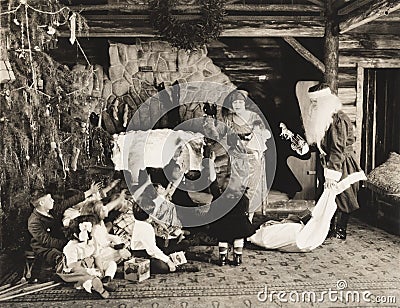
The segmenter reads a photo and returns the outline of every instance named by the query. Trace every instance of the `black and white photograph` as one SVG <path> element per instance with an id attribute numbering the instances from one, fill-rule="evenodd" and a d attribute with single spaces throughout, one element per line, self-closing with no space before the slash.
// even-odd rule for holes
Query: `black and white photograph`
<path id="1" fill-rule="evenodd" d="M 400 0 L 0 0 L 0 307 L 136 307 L 153 308 L 352 307 L 400 307 Z"/>

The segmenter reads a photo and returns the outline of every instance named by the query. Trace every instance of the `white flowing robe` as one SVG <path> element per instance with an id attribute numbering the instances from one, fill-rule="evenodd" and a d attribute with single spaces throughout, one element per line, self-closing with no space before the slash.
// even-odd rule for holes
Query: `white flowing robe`
<path id="1" fill-rule="evenodd" d="M 306 225 L 299 223 L 290 223 L 268 222 L 262 226 L 256 232 L 250 239 L 251 243 L 270 249 L 277 249 L 282 251 L 295 252 L 308 252 L 320 246 L 324 241 L 329 231 L 330 222 L 337 208 L 335 200 L 336 196 L 355 183 L 361 180 L 366 180 L 365 172 L 357 172 L 351 174 L 341 181 L 337 183 L 336 187 L 331 189 L 325 189 L 312 212 L 312 216 Z"/>

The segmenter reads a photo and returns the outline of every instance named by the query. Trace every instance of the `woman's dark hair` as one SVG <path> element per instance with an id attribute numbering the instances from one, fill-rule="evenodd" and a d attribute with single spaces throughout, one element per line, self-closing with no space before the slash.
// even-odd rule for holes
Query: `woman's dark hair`
<path id="1" fill-rule="evenodd" d="M 228 111 L 232 108 L 232 102 L 238 99 L 243 99 L 246 103 L 247 106 L 249 98 L 248 96 L 248 92 L 246 90 L 242 89 L 235 89 L 229 93 L 225 98 L 223 104 L 223 108 L 224 113 Z"/>
<path id="2" fill-rule="evenodd" d="M 206 115 L 211 117 L 216 118 L 217 116 L 217 107 L 216 103 L 210 104 L 212 103 L 206 102 L 205 102 L 203 106 L 203 110 Z"/>
<path id="3" fill-rule="evenodd" d="M 253 122 L 253 126 L 261 126 L 262 125 L 262 121 L 260 120 L 256 120 Z"/>
<path id="4" fill-rule="evenodd" d="M 99 223 L 99 218 L 95 215 L 82 215 L 72 219 L 69 226 L 65 231 L 65 235 L 68 240 L 73 240 L 78 238 L 76 236 L 80 234 L 79 224 L 85 222 L 90 222 L 93 226 Z M 90 239 L 90 234 L 89 237 Z"/>

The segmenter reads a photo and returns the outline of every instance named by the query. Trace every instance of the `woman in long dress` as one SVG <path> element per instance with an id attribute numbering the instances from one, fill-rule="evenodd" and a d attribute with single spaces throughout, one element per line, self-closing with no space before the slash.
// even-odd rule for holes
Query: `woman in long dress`
<path id="1" fill-rule="evenodd" d="M 271 138 L 271 133 L 266 127 L 260 115 L 247 109 L 246 105 L 250 100 L 246 91 L 242 90 L 233 90 L 226 98 L 224 102 L 225 112 L 224 118 L 226 126 L 227 141 L 230 148 L 231 177 L 236 177 L 241 179 L 242 183 L 247 187 L 246 194 L 249 200 L 249 219 L 252 220 L 255 211 L 259 209 L 265 201 L 267 194 L 267 187 L 264 152 L 267 148 L 265 144 L 267 139 Z"/>

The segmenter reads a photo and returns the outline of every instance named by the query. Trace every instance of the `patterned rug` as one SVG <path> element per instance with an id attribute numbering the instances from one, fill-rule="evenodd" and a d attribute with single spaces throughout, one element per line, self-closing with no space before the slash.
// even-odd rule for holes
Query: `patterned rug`
<path id="1" fill-rule="evenodd" d="M 138 307 L 275 307 L 290 306 L 301 307 L 308 306 L 319 307 L 364 306 L 377 307 L 377 301 L 384 302 L 378 307 L 397 307 L 400 302 L 400 282 L 399 257 L 400 237 L 369 226 L 357 220 L 351 220 L 348 232 L 348 239 L 344 242 L 334 239 L 325 242 L 322 246 L 310 253 L 284 253 L 247 246 L 244 252 L 243 264 L 239 267 L 229 266 L 220 267 L 215 264 L 218 258 L 218 248 L 214 246 L 202 246 L 192 247 L 191 251 L 211 259 L 211 262 L 192 261 L 202 267 L 201 272 L 189 273 L 180 272 L 163 275 L 152 275 L 151 278 L 137 284 L 119 279 L 120 288 L 106 300 L 99 300 L 95 295 L 63 285 L 52 289 L 17 298 L 4 304 L 8 307 L 19 306 L 28 307 L 33 302 L 38 305 L 56 307 L 89 305 L 93 307 L 99 306 Z M 337 298 L 327 296 L 330 290 L 337 293 Z M 361 298 L 364 294 L 368 295 L 367 302 Z"/>

